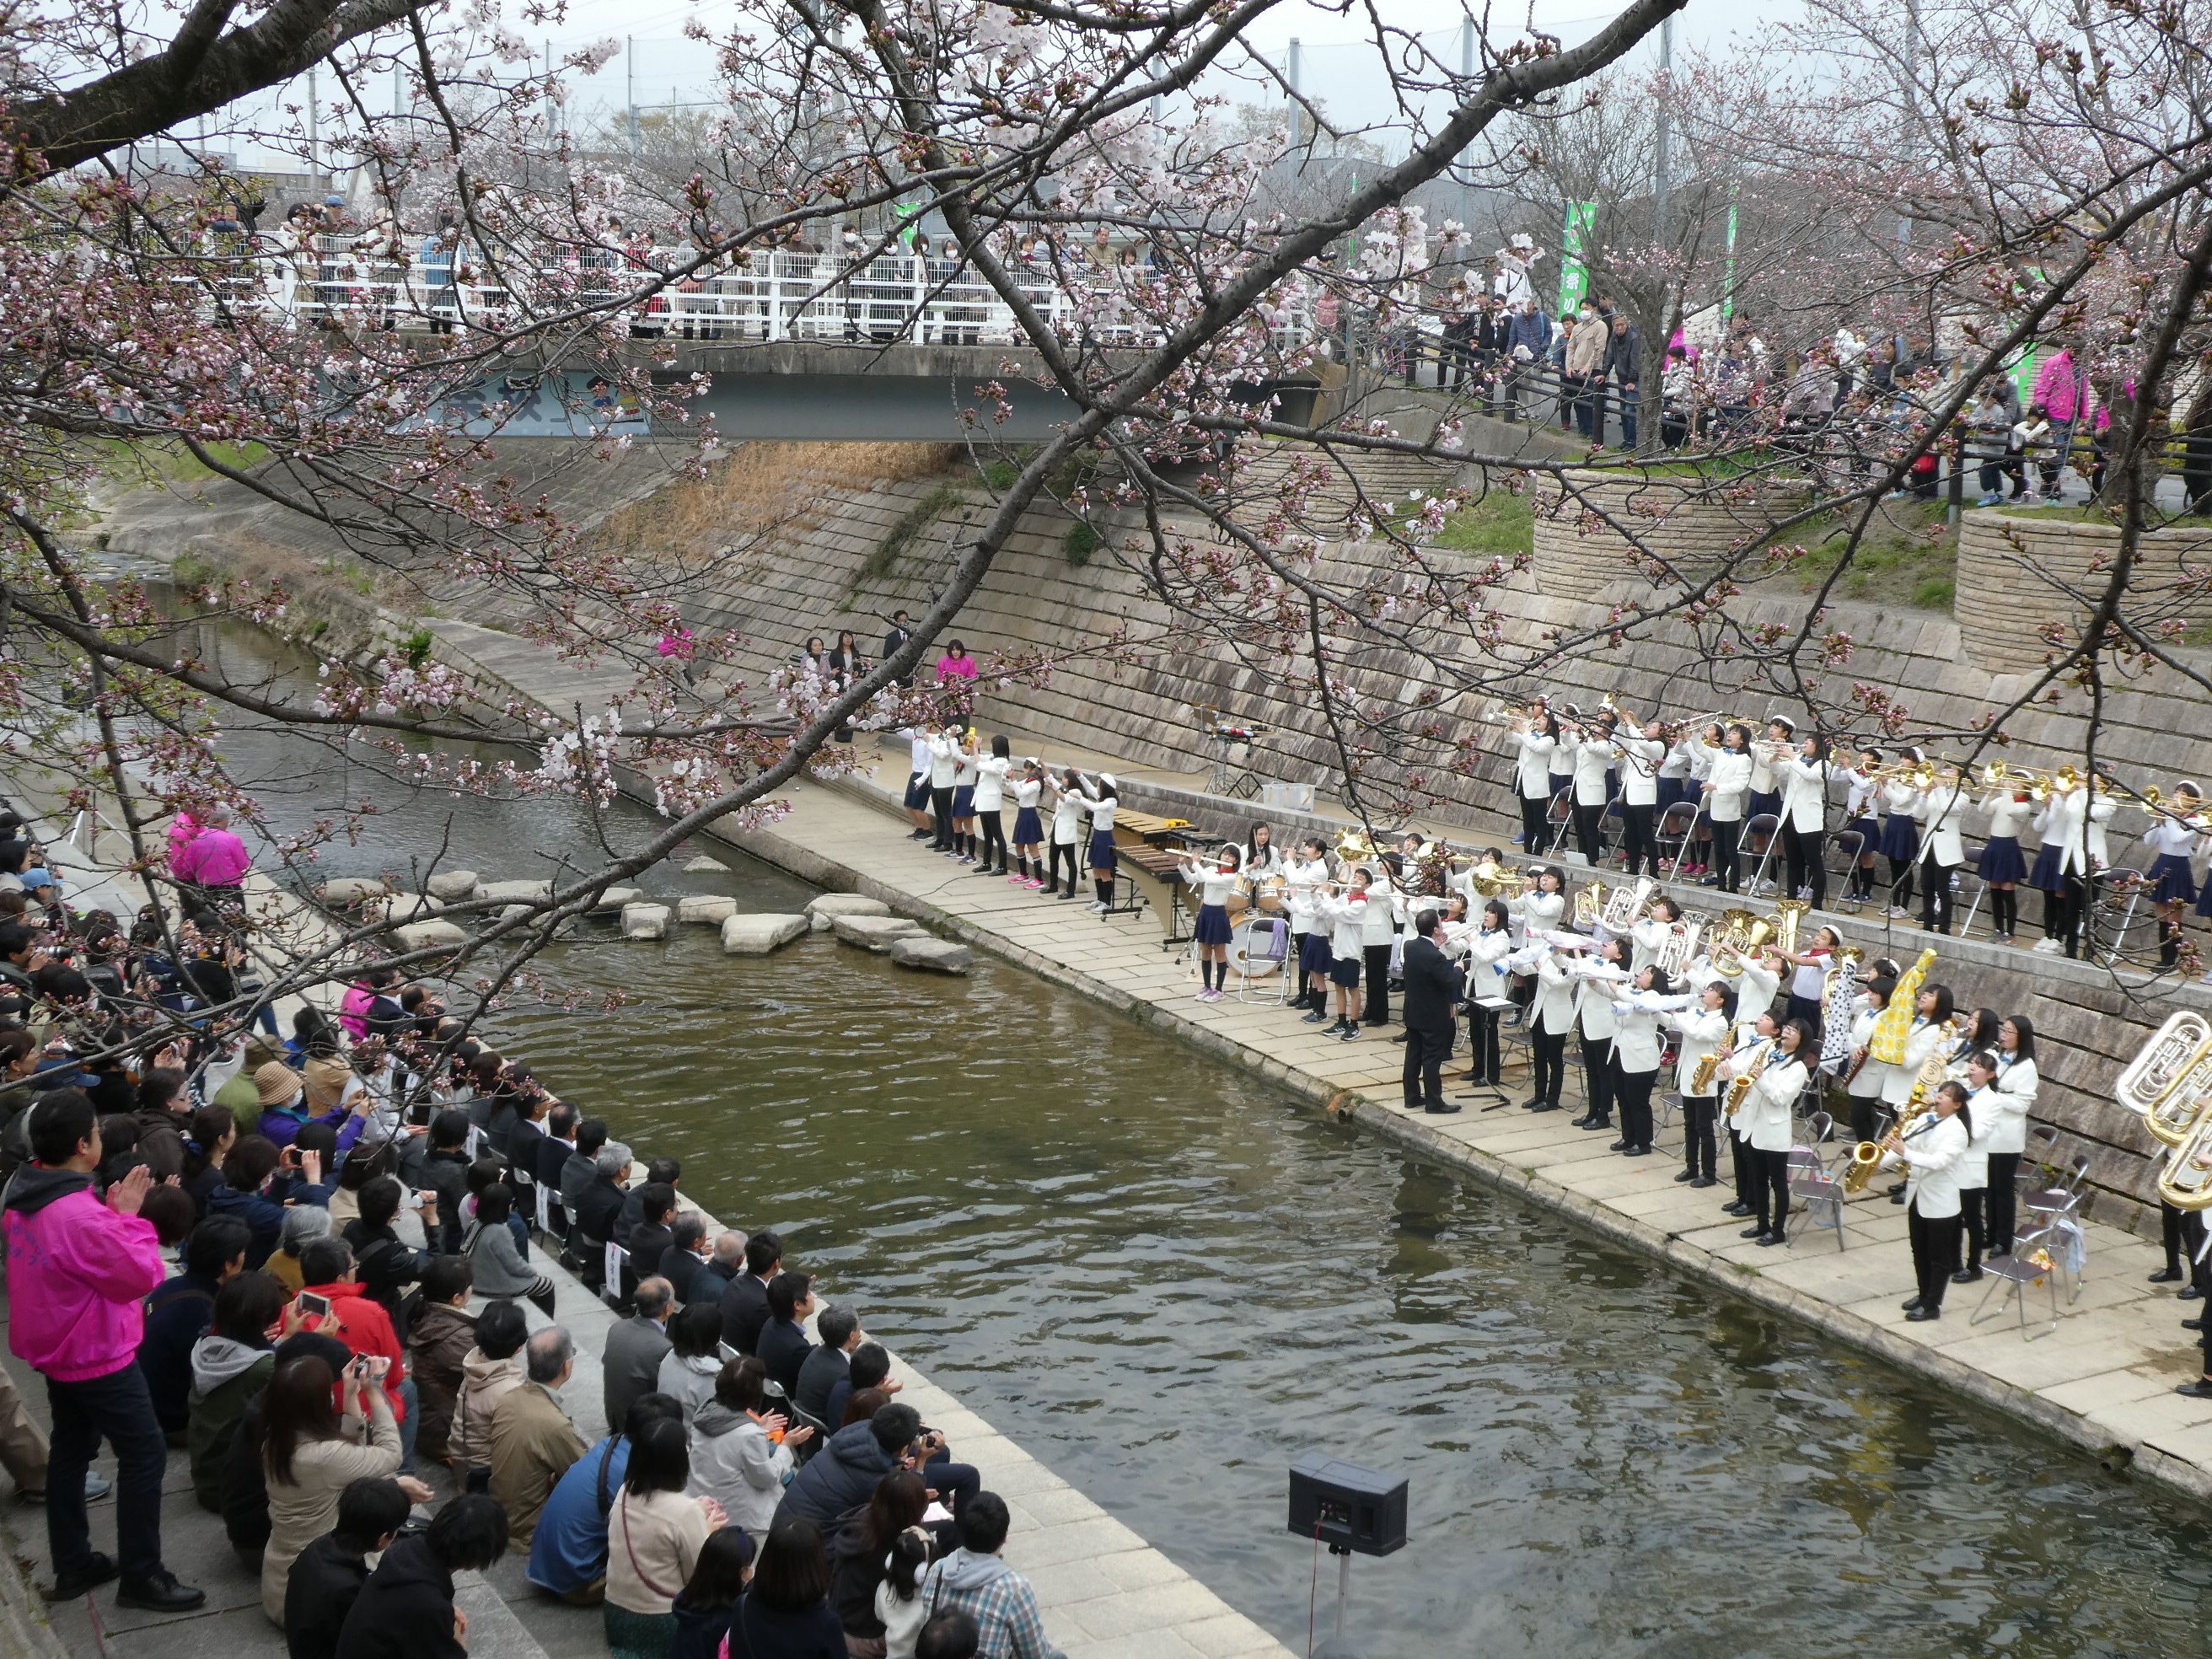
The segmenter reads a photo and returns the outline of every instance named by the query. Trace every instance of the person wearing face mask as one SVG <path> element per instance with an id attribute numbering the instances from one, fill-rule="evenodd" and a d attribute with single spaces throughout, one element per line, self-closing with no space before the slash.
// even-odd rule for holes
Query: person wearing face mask
<path id="1" fill-rule="evenodd" d="M 1563 397 L 1572 396 L 1577 428 L 1585 441 L 1596 441 L 1596 419 L 1609 332 L 1593 306 L 1586 302 L 1578 310 L 1574 331 L 1567 343 L 1563 379 Z"/>
<path id="2" fill-rule="evenodd" d="M 1222 846 L 1211 865 L 1198 860 L 1185 860 L 1179 867 L 1184 881 L 1200 896 L 1194 940 L 1204 983 L 1195 1000 L 1209 1002 L 1220 1000 L 1226 977 L 1226 953 L 1232 934 L 1226 911 L 1227 899 L 1238 885 L 1243 851 L 1232 843 Z"/>

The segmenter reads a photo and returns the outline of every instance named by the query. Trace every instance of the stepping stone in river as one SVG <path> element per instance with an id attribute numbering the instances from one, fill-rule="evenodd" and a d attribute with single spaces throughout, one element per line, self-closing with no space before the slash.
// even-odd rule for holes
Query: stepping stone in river
<path id="1" fill-rule="evenodd" d="M 434 920 L 410 923 L 395 929 L 394 938 L 403 949 L 409 951 L 441 947 L 457 947 L 466 943 L 467 935 L 460 927 L 450 921 Z"/>
<path id="2" fill-rule="evenodd" d="M 890 915 L 890 907 L 884 902 L 851 893 L 825 893 L 811 900 L 805 908 L 813 930 L 818 932 L 829 931 L 836 917 L 842 916 L 882 917 Z"/>
<path id="3" fill-rule="evenodd" d="M 919 924 L 908 919 L 892 916 L 840 915 L 833 918 L 832 927 L 840 941 L 858 945 L 878 954 L 888 952 L 898 939 L 927 936 Z"/>
<path id="4" fill-rule="evenodd" d="M 658 940 L 665 938 L 668 929 L 670 916 L 669 906 L 656 903 L 630 902 L 622 908 L 621 927 L 624 939 L 636 940 Z"/>
<path id="5" fill-rule="evenodd" d="M 720 896 L 682 896 L 678 902 L 677 919 L 680 924 L 700 923 L 719 926 L 736 915 L 738 901 L 732 897 Z"/>
<path id="6" fill-rule="evenodd" d="M 727 873 L 729 866 L 711 856 L 701 855 L 691 859 L 681 866 L 682 872 L 688 874 L 708 873 Z"/>
<path id="7" fill-rule="evenodd" d="M 590 912 L 595 915 L 613 914 L 639 902 L 642 897 L 640 889 L 626 886 L 611 886 L 605 890 Z"/>
<path id="8" fill-rule="evenodd" d="M 389 890 L 386 884 L 379 878 L 335 878 L 322 884 L 320 892 L 324 903 L 335 908 L 347 908 L 362 904 L 372 899 L 383 897 Z"/>
<path id="9" fill-rule="evenodd" d="M 480 880 L 477 872 L 465 870 L 449 870 L 433 873 L 424 884 L 424 890 L 431 896 L 447 902 L 464 901 L 472 897 Z"/>
<path id="10" fill-rule="evenodd" d="M 973 951 L 967 946 L 929 936 L 901 938 L 894 942 L 890 951 L 890 960 L 899 966 L 963 976 L 972 972 Z"/>
<path id="11" fill-rule="evenodd" d="M 782 914 L 749 914 L 731 915 L 722 923 L 721 943 L 726 954 L 766 955 L 809 932 L 808 919 L 803 915 Z"/>
<path id="12" fill-rule="evenodd" d="M 439 914 L 445 908 L 443 901 L 425 895 L 398 894 L 371 901 L 363 906 L 363 915 L 387 922 L 410 922 L 427 920 Z"/>
<path id="13" fill-rule="evenodd" d="M 552 884 L 548 881 L 512 881 L 477 882 L 473 896 L 478 901 L 506 905 L 524 904 L 547 900 L 552 896 Z"/>

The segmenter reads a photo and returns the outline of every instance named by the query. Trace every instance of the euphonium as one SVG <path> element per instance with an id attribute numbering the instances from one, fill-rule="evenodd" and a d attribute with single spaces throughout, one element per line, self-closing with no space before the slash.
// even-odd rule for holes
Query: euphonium
<path id="1" fill-rule="evenodd" d="M 1478 896 L 1486 898 L 1501 896 L 1518 896 L 1525 888 L 1528 878 L 1523 872 L 1502 867 L 1492 860 L 1486 860 L 1471 869 L 1468 873 L 1472 887 Z"/>
<path id="2" fill-rule="evenodd" d="M 1785 953 L 1793 954 L 1797 951 L 1797 935 L 1802 917 L 1812 907 L 1809 900 L 1784 899 L 1776 902 L 1776 948 Z"/>
<path id="3" fill-rule="evenodd" d="M 2119 1075 L 2114 1085 L 2115 1103 L 2142 1117 L 2150 1133 L 2164 1146 L 2178 1146 L 2189 1138 L 2196 1124 L 2197 1097 L 2212 1089 L 2212 1022 L 2186 1008 L 2171 1014 Z"/>
<path id="4" fill-rule="evenodd" d="M 1608 932 L 1617 935 L 1627 933 L 1635 925 L 1650 900 L 1656 884 L 1654 878 L 1647 876 L 1638 878 L 1632 889 L 1618 885 L 1613 888 L 1599 918 L 1601 924 Z"/>
<path id="5" fill-rule="evenodd" d="M 1589 927 L 1599 924 L 1607 907 L 1610 890 L 1603 881 L 1595 878 L 1576 892 L 1572 909 L 1572 920 L 1577 927 Z"/>
<path id="6" fill-rule="evenodd" d="M 1741 976 L 1746 968 L 1746 957 L 1760 949 L 1772 932 L 1772 924 L 1763 917 L 1751 916 L 1746 927 L 1716 948 L 1713 957 L 1713 970 L 1722 976 L 1733 979 Z"/>
<path id="7" fill-rule="evenodd" d="M 2169 1153 L 2157 1182 L 2157 1190 L 2161 1200 L 2180 1210 L 2201 1210 L 2212 1206 L 2212 1096 L 2196 1101 L 2197 1115 L 2188 1135 Z"/>

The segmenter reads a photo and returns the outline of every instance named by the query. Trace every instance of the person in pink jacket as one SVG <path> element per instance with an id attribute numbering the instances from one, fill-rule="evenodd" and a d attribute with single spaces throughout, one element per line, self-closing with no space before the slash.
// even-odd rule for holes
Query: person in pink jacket
<path id="1" fill-rule="evenodd" d="M 162 1564 L 159 1514 L 167 1446 L 136 1357 L 143 1334 L 143 1300 L 167 1275 L 154 1225 L 137 1213 L 152 1180 L 143 1165 L 112 1184 L 104 1202 L 92 1189 L 92 1175 L 102 1155 L 98 1119 L 88 1097 L 75 1088 L 41 1094 L 26 1113 L 33 1162 L 18 1169 L 0 1200 L 0 1228 L 7 1254 L 10 1347 L 45 1377 L 52 1424 L 46 1510 L 58 1601 L 79 1596 L 120 1575 L 118 1604 L 164 1613 L 187 1612 L 204 1604 L 205 1592 L 181 1585 Z M 119 1561 L 91 1550 L 85 1502 L 86 1472 L 103 1436 L 113 1445 L 118 1460 L 117 1524 Z"/>
<path id="2" fill-rule="evenodd" d="M 235 897 L 251 866 L 251 858 L 240 837 L 229 829 L 229 812 L 220 807 L 211 810 L 200 830 L 171 860 L 171 873 L 179 882 Z"/>

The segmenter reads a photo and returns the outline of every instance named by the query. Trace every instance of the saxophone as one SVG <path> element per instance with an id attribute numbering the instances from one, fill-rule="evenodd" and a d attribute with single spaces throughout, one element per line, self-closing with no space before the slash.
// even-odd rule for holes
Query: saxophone
<path id="1" fill-rule="evenodd" d="M 1946 1080 L 1945 1043 L 1939 1042 L 1921 1066 L 1908 1098 L 1900 1109 L 1890 1132 L 1903 1139 L 1916 1132 L 1933 1107 L 1929 1097 Z M 1846 1194 L 1857 1194 L 1887 1158 L 1877 1141 L 1865 1140 L 1854 1143 L 1844 1181 Z M 1954 1035 L 1961 1019 L 1955 1016 L 1942 1027 L 1947 1035 Z"/>
<path id="2" fill-rule="evenodd" d="M 1687 1092 L 1692 1096 L 1702 1097 L 1710 1092 L 1717 1070 L 1725 1056 L 1723 1049 L 1717 1048 L 1700 1059 L 1692 1069 Z"/>
<path id="3" fill-rule="evenodd" d="M 1769 1062 L 1781 1056 L 1781 1045 L 1778 1042 L 1770 1045 L 1748 1070 L 1732 1079 L 1726 1097 L 1725 1115 L 1732 1119 L 1746 1102 L 1752 1086 Z"/>

